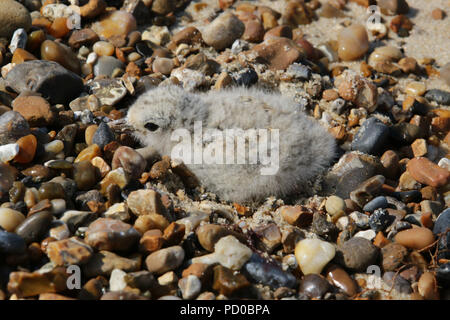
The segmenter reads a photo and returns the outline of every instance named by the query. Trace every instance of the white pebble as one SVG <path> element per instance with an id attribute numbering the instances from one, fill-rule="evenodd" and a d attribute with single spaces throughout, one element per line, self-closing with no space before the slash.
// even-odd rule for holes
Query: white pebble
<path id="1" fill-rule="evenodd" d="M 126 274 L 125 272 L 119 269 L 114 269 L 111 274 L 109 282 L 109 285 L 110 291 L 122 291 L 126 286 L 125 278 Z"/>
<path id="2" fill-rule="evenodd" d="M 442 158 L 438 163 L 438 166 L 445 169 L 450 170 L 450 159 L 446 158 Z"/>
<path id="3" fill-rule="evenodd" d="M 62 141 L 60 140 L 54 140 L 44 145 L 44 148 L 46 152 L 51 152 L 56 154 L 61 152 L 64 148 L 64 145 Z"/>
<path id="4" fill-rule="evenodd" d="M 92 53 L 89 53 L 86 60 L 86 64 L 90 64 L 91 65 L 95 64 L 96 60 L 97 62 L 98 56 L 95 52 L 90 52 Z"/>
<path id="5" fill-rule="evenodd" d="M 178 285 L 181 291 L 183 298 L 189 300 L 194 298 L 200 293 L 202 284 L 198 277 L 194 275 L 190 275 L 186 277 L 179 280 Z"/>
<path id="6" fill-rule="evenodd" d="M 19 152 L 19 145 L 14 143 L 15 144 L 8 144 L 0 146 L 0 162 L 4 162 L 2 163 L 8 162 L 14 159 Z"/>
<path id="7" fill-rule="evenodd" d="M 302 271 L 305 275 L 313 273 L 320 274 L 325 265 L 334 258 L 335 254 L 335 248 L 332 244 L 325 241 L 318 239 L 305 239 L 298 242 L 295 249 L 295 256 L 300 267 Z"/>
<path id="8" fill-rule="evenodd" d="M 374 230 L 370 229 L 369 230 L 361 231 L 357 232 L 354 236 L 355 237 L 359 237 L 364 238 L 370 241 L 373 240 L 376 236 L 376 232 Z"/>

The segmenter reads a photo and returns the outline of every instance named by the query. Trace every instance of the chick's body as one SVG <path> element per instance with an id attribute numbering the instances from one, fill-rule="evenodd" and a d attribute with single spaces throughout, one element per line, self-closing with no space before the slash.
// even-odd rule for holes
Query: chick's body
<path id="1" fill-rule="evenodd" d="M 245 131 L 251 129 L 268 129 L 269 147 L 272 145 L 271 134 L 274 129 L 279 131 L 278 170 L 272 174 L 263 175 L 261 169 L 268 166 L 259 162 L 253 165 L 249 160 L 248 154 L 249 140 L 246 138 L 246 160 L 244 164 L 208 164 L 186 164 L 208 190 L 217 194 L 221 199 L 238 202 L 257 201 L 272 195 L 280 197 L 305 189 L 307 183 L 329 166 L 335 155 L 335 141 L 326 129 L 303 113 L 295 102 L 278 94 L 268 93 L 257 89 L 237 88 L 199 94 L 189 93 L 178 87 L 161 87 L 148 91 L 138 98 L 129 110 L 128 121 L 134 128 L 136 137 L 145 145 L 154 147 L 161 155 L 170 155 L 178 141 L 172 141 L 172 132 L 177 129 L 187 129 L 194 136 L 194 123 L 201 121 L 203 133 L 210 129 L 217 129 L 224 132 L 228 129 L 240 129 Z M 203 150 L 213 142 L 203 139 Z"/>

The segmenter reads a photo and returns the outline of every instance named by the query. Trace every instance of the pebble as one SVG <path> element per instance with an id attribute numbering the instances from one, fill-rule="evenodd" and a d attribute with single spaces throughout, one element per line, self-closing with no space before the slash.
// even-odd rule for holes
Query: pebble
<path id="1" fill-rule="evenodd" d="M 13 143 L 22 137 L 29 134 L 30 132 L 29 126 L 27 121 L 23 117 L 20 113 L 13 111 L 9 111 L 0 115 L 0 144 L 3 145 Z"/>
<path id="2" fill-rule="evenodd" d="M 143 156 L 133 149 L 125 146 L 120 146 L 115 152 L 111 164 L 113 170 L 119 168 L 123 168 L 126 174 L 130 176 L 131 179 L 136 179 L 140 178 L 142 174 L 145 170 L 147 165 L 147 161 L 145 160 Z"/>
<path id="3" fill-rule="evenodd" d="M 121 291 L 125 289 L 127 285 L 126 280 L 125 282 L 126 273 L 123 271 L 119 269 L 114 269 L 111 273 L 111 275 L 109 281 L 109 287 L 110 291 Z"/>
<path id="4" fill-rule="evenodd" d="M 384 14 L 390 15 L 391 16 L 399 14 L 407 14 L 409 10 L 409 6 L 406 0 L 379 0 L 377 3 L 380 8 L 381 12 Z"/>
<path id="5" fill-rule="evenodd" d="M 436 278 L 433 272 L 424 272 L 419 279 L 417 288 L 420 295 L 426 300 L 439 300 L 439 290 Z"/>
<path id="6" fill-rule="evenodd" d="M 106 41 L 97 41 L 93 46 L 93 51 L 99 56 L 111 56 L 114 54 L 115 50 L 114 46 L 110 43 Z"/>
<path id="7" fill-rule="evenodd" d="M 450 228 L 450 209 L 447 208 L 439 214 L 435 222 L 434 221 L 433 233 L 437 236 L 439 235 L 438 234 L 446 232 L 447 228 Z M 450 258 L 450 252 L 446 251 L 450 248 L 450 233 L 447 233 L 447 235 L 442 237 L 439 243 L 439 257 L 442 256 L 442 258 L 446 259 Z"/>
<path id="8" fill-rule="evenodd" d="M 116 251 L 126 251 L 133 247 L 138 241 L 141 236 L 139 232 L 130 225 L 118 220 L 106 218 L 99 218 L 90 224 L 85 234 L 85 240 L 87 244 L 99 250 Z"/>
<path id="9" fill-rule="evenodd" d="M 143 215 L 150 215 L 154 214 L 161 215 L 165 214 L 165 210 L 163 205 L 161 201 L 161 197 L 159 193 L 153 190 L 149 189 L 143 189 L 134 191 L 129 194 L 127 200 L 127 204 L 129 208 L 134 214 L 138 216 Z"/>
<path id="10" fill-rule="evenodd" d="M 64 190 L 61 184 L 53 182 L 46 182 L 41 185 L 38 191 L 39 193 L 39 198 L 40 200 L 49 199 L 49 200 L 54 199 L 64 198 L 65 196 Z"/>
<path id="11" fill-rule="evenodd" d="M 384 209 L 388 207 L 388 202 L 385 196 L 378 196 L 367 203 L 363 208 L 364 211 L 368 211 L 371 212 L 377 209 Z"/>
<path id="12" fill-rule="evenodd" d="M 357 293 L 358 287 L 354 279 L 343 269 L 335 265 L 333 265 L 326 269 L 326 277 L 333 285 L 337 287 L 348 296 L 351 297 Z"/>
<path id="13" fill-rule="evenodd" d="M 115 140 L 115 136 L 113 132 L 110 128 L 105 122 L 101 122 L 94 135 L 92 139 L 92 143 L 97 145 L 102 149 L 109 143 Z"/>
<path id="14" fill-rule="evenodd" d="M 364 77 L 362 77 L 351 71 L 345 71 L 342 75 L 336 77 L 335 84 L 338 89 L 338 93 L 344 100 L 349 101 L 361 108 L 363 108 L 371 112 L 375 111 L 377 107 L 377 103 L 378 95 L 376 87 L 371 81 Z"/>
<path id="15" fill-rule="evenodd" d="M 250 286 L 250 282 L 242 274 L 233 272 L 232 270 L 225 267 L 221 265 L 217 265 L 219 266 L 214 267 L 214 282 L 212 288 L 217 291 L 221 294 L 228 297 L 238 293 L 241 290 L 246 288 Z"/>
<path id="16" fill-rule="evenodd" d="M 447 170 L 440 167 L 426 158 L 422 157 L 418 157 L 410 160 L 407 164 L 407 170 L 415 180 L 421 183 L 434 187 L 440 187 L 446 185 L 450 180 L 450 172 Z"/>
<path id="17" fill-rule="evenodd" d="M 84 263 L 88 261 L 92 255 L 93 251 L 91 247 L 87 245 L 79 239 L 75 237 L 58 241 L 53 241 L 48 244 L 46 253 L 52 262 L 53 263 L 58 266 L 79 265 Z"/>
<path id="18" fill-rule="evenodd" d="M 68 103 L 79 95 L 83 90 L 83 83 L 81 78 L 73 72 L 71 72 L 55 62 L 42 60 L 35 60 L 33 61 L 27 61 L 16 66 L 9 72 L 6 78 L 6 84 L 15 91 L 19 93 L 23 91 L 31 91 L 41 93 L 43 96 L 48 97 L 48 101 L 52 104 L 63 104 Z"/>
<path id="19" fill-rule="evenodd" d="M 208 251 L 213 252 L 215 244 L 223 237 L 234 234 L 233 232 L 223 226 L 219 225 L 211 224 L 203 224 L 196 229 L 196 234 L 199 242 L 202 247 Z"/>
<path id="20" fill-rule="evenodd" d="M 436 271 L 436 276 L 440 284 L 441 283 L 447 285 L 450 283 L 450 262 L 443 264 L 442 263 Z"/>
<path id="21" fill-rule="evenodd" d="M 0 253 L 5 254 L 19 254 L 24 253 L 27 247 L 26 244 L 23 238 L 17 234 L 0 230 Z"/>
<path id="22" fill-rule="evenodd" d="M 396 276 L 396 272 L 394 272 L 389 271 L 384 273 L 382 278 L 385 283 L 390 287 L 392 287 L 397 291 L 404 294 L 411 294 L 413 290 L 412 289 L 409 281 L 408 281 L 400 276 Z"/>
<path id="23" fill-rule="evenodd" d="M 145 232 L 140 240 L 140 248 L 146 252 L 151 253 L 160 250 L 164 244 L 165 240 L 161 231 L 161 230 L 157 229 L 153 229 Z"/>
<path id="24" fill-rule="evenodd" d="M 373 241 L 371 240 L 375 239 L 377 233 L 373 230 L 366 230 L 362 231 L 358 231 L 354 236 L 354 237 L 358 237 L 366 239 L 370 241 Z"/>
<path id="25" fill-rule="evenodd" d="M 405 93 L 411 96 L 421 96 L 425 94 L 426 90 L 426 86 L 424 83 L 415 81 L 407 84 L 405 88 Z"/>
<path id="26" fill-rule="evenodd" d="M 303 206 L 283 206 L 280 210 L 281 215 L 286 222 L 292 225 L 297 226 L 301 228 L 307 227 L 312 224 L 313 216 L 313 212 L 307 208 Z"/>
<path id="27" fill-rule="evenodd" d="M 75 163 L 83 161 L 90 161 L 96 157 L 97 157 L 101 156 L 101 152 L 100 148 L 97 144 L 93 144 L 89 146 L 81 151 L 78 155 L 74 162 Z"/>
<path id="28" fill-rule="evenodd" d="M 239 270 L 250 258 L 253 252 L 248 247 L 240 242 L 234 236 L 230 235 L 222 238 L 215 244 L 215 249 L 214 253 L 218 261 L 221 265 L 234 270 Z"/>
<path id="29" fill-rule="evenodd" d="M 382 263 L 383 269 L 386 271 L 395 271 L 404 262 L 408 255 L 408 251 L 405 247 L 398 243 L 393 242 L 388 244 L 381 249 Z"/>
<path id="30" fill-rule="evenodd" d="M 367 52 L 369 48 L 369 44 L 368 37 L 366 30 L 363 26 L 358 24 L 355 24 L 351 26 L 344 29 L 339 33 L 338 38 L 338 52 L 339 58 L 345 61 L 357 60 L 363 56 Z"/>
<path id="31" fill-rule="evenodd" d="M 42 294 L 43 293 L 54 293 L 63 291 L 67 289 L 67 285 L 66 283 L 68 276 L 64 268 L 55 268 L 46 272 L 41 272 L 37 271 L 33 272 L 25 272 L 23 271 L 11 272 L 8 284 L 8 291 L 20 298 L 25 297 L 30 297 Z"/>
<path id="32" fill-rule="evenodd" d="M 129 179 L 129 178 L 124 171 L 123 168 L 119 168 L 109 172 L 100 183 L 100 192 L 104 195 L 108 194 L 107 193 L 108 188 L 112 185 L 117 185 L 120 189 L 124 189 L 128 184 L 130 180 Z"/>
<path id="33" fill-rule="evenodd" d="M 50 224 L 53 220 L 53 216 L 50 212 L 46 211 L 42 211 L 34 214 L 28 217 L 21 223 L 16 227 L 15 233 L 24 239 L 27 244 L 37 241 L 41 240 L 41 239 L 50 228 Z"/>
<path id="34" fill-rule="evenodd" d="M 366 239 L 358 237 L 354 237 L 339 246 L 336 254 L 341 261 L 342 265 L 351 270 L 365 272 L 368 266 L 375 264 L 378 258 L 379 249 L 372 244 L 372 242 Z"/>
<path id="35" fill-rule="evenodd" d="M 152 67 L 154 72 L 158 72 L 163 74 L 164 75 L 170 75 L 170 74 L 174 67 L 174 63 L 173 63 L 172 59 L 160 57 L 157 57 L 154 61 Z"/>
<path id="36" fill-rule="evenodd" d="M 96 168 L 88 161 L 81 161 L 73 164 L 73 178 L 76 183 L 79 190 L 89 190 L 95 185 L 97 181 L 96 176 Z"/>
<path id="37" fill-rule="evenodd" d="M 102 76 L 100 75 L 107 76 L 112 77 L 112 76 L 116 69 L 125 69 L 125 65 L 119 60 L 113 57 L 107 56 L 101 56 L 103 57 L 99 57 L 94 65 L 93 71 L 95 76 Z"/>
<path id="38" fill-rule="evenodd" d="M 393 221 L 392 217 L 389 214 L 387 210 L 383 209 L 377 209 L 370 215 L 369 220 L 369 224 L 370 228 L 376 232 L 383 231 L 390 225 Z"/>
<path id="39" fill-rule="evenodd" d="M 245 275 L 247 279 L 252 280 L 252 282 L 260 283 L 264 285 L 269 286 L 273 289 L 282 288 L 280 287 L 290 288 L 294 288 L 297 283 L 296 277 L 289 272 L 284 271 L 276 264 L 267 262 L 257 254 L 253 254 L 250 260 L 243 266 L 242 271 Z"/>
<path id="40" fill-rule="evenodd" d="M 107 6 L 107 5 L 106 1 L 102 0 L 89 0 L 86 4 L 80 7 L 80 13 L 81 17 L 89 19 L 95 18 L 96 17 L 104 12 Z"/>
<path id="41" fill-rule="evenodd" d="M 299 293 L 303 294 L 310 298 L 319 299 L 323 298 L 323 297 L 331 288 L 330 284 L 324 277 L 319 274 L 306 274 L 300 282 Z"/>
<path id="42" fill-rule="evenodd" d="M 49 126 L 53 121 L 54 116 L 50 109 L 50 105 L 44 98 L 37 96 L 28 96 L 24 97 L 19 97 L 15 99 L 12 103 L 13 110 L 20 113 L 28 122 L 30 127 Z"/>
<path id="43" fill-rule="evenodd" d="M 328 213 L 333 216 L 340 213 L 345 212 L 346 208 L 346 207 L 345 203 L 343 199 L 337 196 L 331 196 L 329 197 L 328 197 L 325 203 L 325 208 Z"/>
<path id="44" fill-rule="evenodd" d="M 137 25 L 136 20 L 133 15 L 125 11 L 119 10 L 108 13 L 103 16 L 101 20 L 92 24 L 91 29 L 103 39 L 110 39 L 116 37 L 121 37 L 124 39 L 131 32 L 137 29 Z"/>
<path id="45" fill-rule="evenodd" d="M 148 271 L 149 271 L 158 275 L 164 274 L 168 271 L 172 271 L 181 266 L 185 256 L 185 253 L 182 247 L 178 246 L 174 246 L 162 249 L 161 249 L 151 254 L 147 257 L 145 261 Z"/>
<path id="46" fill-rule="evenodd" d="M 36 153 L 37 147 L 37 140 L 35 136 L 31 134 L 23 137 L 17 140 L 17 142 L 16 142 L 19 147 L 19 151 L 17 155 L 15 156 L 14 160 L 19 163 L 23 164 L 30 163 L 33 159 Z"/>
<path id="47" fill-rule="evenodd" d="M 175 10 L 177 3 L 175 0 L 154 0 L 151 5 L 151 11 L 159 15 L 166 15 Z"/>
<path id="48" fill-rule="evenodd" d="M 79 61 L 77 57 L 68 46 L 49 40 L 45 40 L 41 45 L 41 54 L 42 60 L 53 61 L 58 63 L 67 69 L 77 74 L 79 74 L 81 70 Z"/>
<path id="49" fill-rule="evenodd" d="M 179 280 L 178 285 L 181 291 L 183 299 L 188 300 L 196 298 L 200 293 L 201 291 L 202 284 L 198 277 L 194 275 L 190 275 L 188 276 L 183 278 Z"/>
<path id="50" fill-rule="evenodd" d="M 355 150 L 370 154 L 378 154 L 382 152 L 385 147 L 387 139 L 389 138 L 389 127 L 384 124 L 376 118 L 372 117 L 364 121 L 364 122 L 353 139 L 351 147 L 353 151 Z"/>
<path id="51" fill-rule="evenodd" d="M 257 54 L 258 58 L 272 70 L 285 70 L 293 63 L 306 56 L 302 48 L 297 45 L 293 40 L 285 38 L 268 38 L 263 42 L 254 46 L 250 52 Z"/>
<path id="52" fill-rule="evenodd" d="M 0 162 L 6 163 L 14 159 L 18 154 L 20 149 L 18 144 L 7 144 L 5 145 L 1 145 L 0 148 Z"/>
<path id="53" fill-rule="evenodd" d="M 295 256 L 300 268 L 305 275 L 313 273 L 320 274 L 325 265 L 333 259 L 335 255 L 335 250 L 334 246 L 330 243 L 317 239 L 305 239 L 298 242 L 295 248 Z"/>
<path id="54" fill-rule="evenodd" d="M 25 49 L 28 37 L 26 31 L 22 28 L 18 28 L 14 33 L 11 39 L 9 47 L 11 53 L 15 53 L 17 49 Z"/>
<path id="55" fill-rule="evenodd" d="M 122 257 L 114 253 L 107 251 L 102 250 L 98 252 L 93 254 L 87 263 L 84 264 L 82 268 L 83 275 L 89 278 L 99 276 L 110 276 L 110 275 L 114 269 L 119 269 L 125 272 L 132 272 L 140 270 L 140 259 L 134 258 L 133 259 L 129 258 Z"/>
<path id="56" fill-rule="evenodd" d="M 434 101 L 439 104 L 448 106 L 449 104 L 450 106 L 450 92 L 441 90 L 439 89 L 431 89 L 431 90 L 426 91 L 425 98 L 431 101 Z"/>
<path id="57" fill-rule="evenodd" d="M 59 140 L 54 140 L 44 145 L 44 150 L 47 152 L 57 154 L 63 151 L 64 149 L 64 145 L 63 141 Z"/>
<path id="58" fill-rule="evenodd" d="M 398 232 L 395 237 L 395 241 L 400 244 L 408 248 L 420 250 L 430 245 L 435 241 L 435 237 L 432 231 L 427 228 L 421 227 L 413 228 L 405 230 Z"/>
<path id="59" fill-rule="evenodd" d="M 236 16 L 229 12 L 226 12 L 220 15 L 209 24 L 202 30 L 202 37 L 206 44 L 213 47 L 218 51 L 219 51 L 231 46 L 234 41 L 242 36 L 245 30 L 245 25 Z"/>
<path id="60" fill-rule="evenodd" d="M 31 26 L 31 17 L 27 9 L 23 5 L 16 1 L 10 0 L 5 0 L 0 3 L 0 21 L 2 21 L 0 28 L 0 37 L 8 38 L 9 39 L 17 29 L 22 28 L 26 30 L 29 30 Z"/>
<path id="61" fill-rule="evenodd" d="M 20 212 L 9 208 L 0 208 L 0 227 L 1 227 L 6 231 L 10 232 L 14 232 L 17 226 L 25 220 L 25 216 Z"/>

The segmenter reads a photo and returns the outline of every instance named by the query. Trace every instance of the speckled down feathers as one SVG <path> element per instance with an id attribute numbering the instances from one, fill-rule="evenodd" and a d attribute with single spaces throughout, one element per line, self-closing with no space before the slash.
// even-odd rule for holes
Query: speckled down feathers
<path id="1" fill-rule="evenodd" d="M 299 191 L 305 191 L 306 184 L 328 168 L 335 156 L 335 140 L 320 124 L 301 111 L 299 106 L 292 100 L 278 94 L 265 92 L 258 89 L 236 88 L 219 91 L 210 91 L 206 93 L 189 93 L 178 87 L 170 86 L 153 89 L 141 95 L 128 111 L 128 122 L 136 130 L 135 135 L 144 145 L 153 147 L 162 155 L 170 155 L 176 141 L 170 141 L 173 129 L 184 128 L 193 133 L 194 121 L 202 121 L 203 129 L 212 128 L 223 130 L 232 128 L 249 129 L 279 129 L 279 170 L 273 175 L 260 175 L 261 164 L 227 164 L 201 165 L 187 164 L 190 170 L 196 175 L 207 190 L 215 193 L 223 200 L 239 202 L 258 201 L 270 196 L 283 197 Z M 146 122 L 152 122 L 160 126 L 156 131 L 150 132 L 145 127 Z"/>

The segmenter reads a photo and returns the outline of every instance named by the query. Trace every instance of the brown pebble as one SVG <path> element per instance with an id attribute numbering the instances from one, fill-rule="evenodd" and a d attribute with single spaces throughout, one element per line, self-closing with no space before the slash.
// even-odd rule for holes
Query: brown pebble
<path id="1" fill-rule="evenodd" d="M 347 61 L 356 60 L 360 58 L 368 51 L 369 47 L 369 42 L 367 33 L 365 27 L 359 24 L 355 24 L 342 30 L 339 34 L 338 39 L 338 55 L 342 60 Z"/>
<path id="2" fill-rule="evenodd" d="M 434 234 L 430 229 L 422 227 L 417 227 L 419 228 L 414 228 L 406 230 L 400 231 L 395 237 L 395 241 L 400 244 L 408 248 L 420 250 L 430 245 L 434 242 L 435 238 Z"/>
<path id="3" fill-rule="evenodd" d="M 440 20 L 444 19 L 445 15 L 445 13 L 442 9 L 438 8 L 437 8 L 433 10 L 431 14 L 433 19 L 436 20 Z"/>
<path id="4" fill-rule="evenodd" d="M 414 179 L 421 183 L 434 187 L 438 187 L 446 185 L 450 180 L 450 172 L 447 170 L 438 166 L 438 165 L 423 157 L 414 158 L 409 161 L 407 165 L 407 170 L 411 175 Z"/>
<path id="5" fill-rule="evenodd" d="M 50 104 L 43 98 L 39 96 L 26 96 L 24 97 L 18 97 L 14 100 L 12 104 L 13 110 L 19 112 L 28 122 L 32 126 L 47 126 L 53 122 L 54 116 L 50 108 Z"/>

